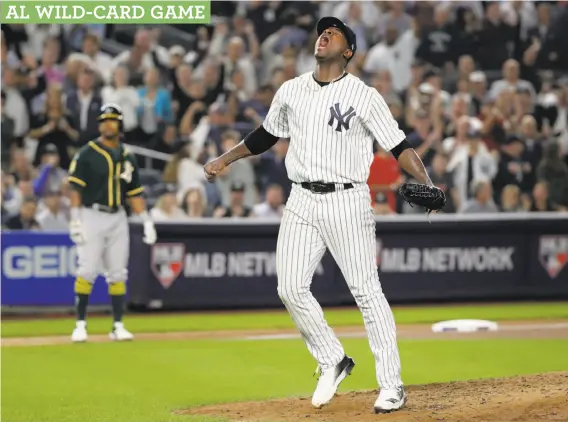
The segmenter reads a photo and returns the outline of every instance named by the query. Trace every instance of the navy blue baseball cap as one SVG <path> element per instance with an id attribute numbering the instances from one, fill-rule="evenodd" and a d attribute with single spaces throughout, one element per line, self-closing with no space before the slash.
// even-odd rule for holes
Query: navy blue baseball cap
<path id="1" fill-rule="evenodd" d="M 317 33 L 319 37 L 327 28 L 334 27 L 340 30 L 344 35 L 347 41 L 349 49 L 351 49 L 353 53 L 351 57 L 348 61 L 354 56 L 357 48 L 356 36 L 352 29 L 350 28 L 343 22 L 337 18 L 333 17 L 322 17 L 317 24 Z"/>

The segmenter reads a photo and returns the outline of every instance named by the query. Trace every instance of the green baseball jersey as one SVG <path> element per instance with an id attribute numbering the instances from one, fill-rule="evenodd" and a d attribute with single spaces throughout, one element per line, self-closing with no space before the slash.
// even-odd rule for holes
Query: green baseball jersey
<path id="1" fill-rule="evenodd" d="M 98 204 L 112 208 L 123 206 L 126 198 L 138 196 L 143 193 L 143 188 L 140 184 L 139 172 L 135 157 L 121 145 L 116 149 L 105 147 L 101 142 L 92 141 L 80 149 L 72 161 L 69 170 L 69 182 L 74 189 L 81 193 L 82 204 L 87 207 Z"/>

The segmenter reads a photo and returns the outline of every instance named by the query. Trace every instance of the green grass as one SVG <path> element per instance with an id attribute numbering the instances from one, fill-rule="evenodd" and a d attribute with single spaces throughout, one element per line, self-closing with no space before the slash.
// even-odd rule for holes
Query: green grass
<path id="1" fill-rule="evenodd" d="M 70 345 L 2 349 L 2 422 L 159 422 L 206 421 L 198 418 L 172 416 L 171 411 L 206 403 L 266 399 L 276 397 L 311 394 L 317 380 L 311 376 L 316 365 L 300 340 L 274 341 L 199 341 L 143 342 Z M 411 384 L 567 370 L 568 340 L 508 340 L 400 341 L 405 384 Z M 374 364 L 366 339 L 348 339 L 343 342 L 347 352 L 356 359 L 357 365 L 353 374 L 342 385 L 341 391 L 376 388 Z"/>
<path id="2" fill-rule="evenodd" d="M 128 328 L 135 333 L 146 332 L 195 331 L 262 329 L 294 328 L 292 321 L 286 311 L 271 311 L 269 312 L 238 312 L 217 314 L 209 313 L 154 315 L 129 315 L 126 320 Z M 557 319 L 568 318 L 568 302 L 548 303 L 492 304 L 462 306 L 402 307 L 394 309 L 395 317 L 398 324 L 413 323 L 434 323 L 442 320 L 459 319 L 485 319 L 498 321 L 511 320 Z M 2 321 L 2 337 L 38 336 L 53 335 L 68 335 L 75 323 L 72 318 L 15 321 Z M 358 309 L 331 309 L 326 311 L 326 317 L 331 326 L 343 326 L 362 325 L 362 319 Z M 106 333 L 109 329 L 110 321 L 109 317 L 94 317 L 89 319 L 89 332 L 93 334 L 98 333 Z"/>

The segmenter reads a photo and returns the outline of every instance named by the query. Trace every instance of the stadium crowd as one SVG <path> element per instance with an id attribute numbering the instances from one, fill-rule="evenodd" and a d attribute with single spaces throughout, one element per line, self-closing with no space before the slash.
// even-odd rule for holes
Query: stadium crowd
<path id="1" fill-rule="evenodd" d="M 291 187 L 284 164 L 288 140 L 280 140 L 269 153 L 234 163 L 214 184 L 205 183 L 202 164 L 232 147 L 264 119 L 275 92 L 284 82 L 314 68 L 315 23 L 320 16 L 333 15 L 345 21 L 357 33 L 358 51 L 347 70 L 375 87 L 383 95 L 400 126 L 428 168 L 434 183 L 445 190 L 449 199 L 445 213 L 568 211 L 568 36 L 568 2 L 502 1 L 498 2 L 462 1 L 286 2 L 282 1 L 212 2 L 212 25 L 174 25 L 174 30 L 193 36 L 191 45 L 164 45 L 165 26 L 138 27 L 131 33 L 116 25 L 2 25 L 2 127 L 2 226 L 7 229 L 66 230 L 69 192 L 65 172 L 78 148 L 97 137 L 97 115 L 103 102 L 115 102 L 124 110 L 125 143 L 171 155 L 170 161 L 141 158 L 140 163 L 153 218 L 157 221 L 198 217 L 279 217 Z M 390 153 L 377 149 L 368 180 L 376 214 L 415 213 L 423 211 L 403 205 L 395 191 L 407 179 Z M 114 56 L 103 50 L 108 38 L 127 47 Z"/>

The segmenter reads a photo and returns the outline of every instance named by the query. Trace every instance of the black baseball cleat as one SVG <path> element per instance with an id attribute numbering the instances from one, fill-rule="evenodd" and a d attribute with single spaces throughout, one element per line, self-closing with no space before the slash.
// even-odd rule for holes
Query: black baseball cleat
<path id="1" fill-rule="evenodd" d="M 403 386 L 393 388 L 380 390 L 379 396 L 374 405 L 374 409 L 375 413 L 389 413 L 401 409 L 405 405 L 407 398 L 405 391 Z"/>
<path id="2" fill-rule="evenodd" d="M 320 369 L 320 374 L 317 386 L 312 398 L 312 405 L 318 409 L 329 403 L 335 395 L 340 384 L 348 375 L 350 375 L 355 365 L 355 361 L 346 355 L 339 364 L 334 367 L 321 371 L 319 365 L 316 370 L 316 374 Z"/>

